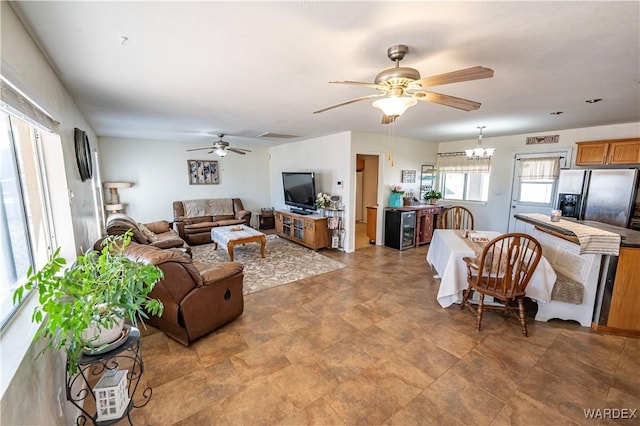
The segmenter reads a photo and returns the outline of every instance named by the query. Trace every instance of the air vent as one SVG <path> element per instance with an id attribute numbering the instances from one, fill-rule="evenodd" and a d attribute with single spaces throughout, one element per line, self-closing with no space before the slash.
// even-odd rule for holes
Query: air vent
<path id="1" fill-rule="evenodd" d="M 278 133 L 269 132 L 265 132 L 263 133 L 258 135 L 257 137 L 262 138 L 283 139 L 290 139 L 299 137 L 298 135 L 294 135 Z"/>

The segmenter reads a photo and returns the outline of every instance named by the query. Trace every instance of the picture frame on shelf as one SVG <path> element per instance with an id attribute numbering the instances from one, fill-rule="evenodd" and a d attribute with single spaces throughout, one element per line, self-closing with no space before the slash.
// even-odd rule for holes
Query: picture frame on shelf
<path id="1" fill-rule="evenodd" d="M 414 170 L 402 170 L 401 182 L 404 183 L 415 183 L 416 181 L 416 171 Z"/>
<path id="2" fill-rule="evenodd" d="M 203 160 L 187 160 L 188 164 L 189 184 L 192 185 L 196 185 L 219 184 L 219 170 L 217 161 Z"/>

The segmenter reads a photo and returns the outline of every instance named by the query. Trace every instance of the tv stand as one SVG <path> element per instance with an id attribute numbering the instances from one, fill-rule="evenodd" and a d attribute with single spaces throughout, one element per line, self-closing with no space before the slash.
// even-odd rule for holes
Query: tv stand
<path id="1" fill-rule="evenodd" d="M 310 215 L 314 212 L 311 211 L 302 209 L 294 208 L 290 208 L 289 211 L 296 214 L 305 216 Z"/>
<path id="2" fill-rule="evenodd" d="M 275 222 L 276 234 L 281 237 L 303 245 L 313 250 L 317 250 L 322 248 L 326 248 L 329 244 L 327 224 L 328 220 L 327 217 L 317 216 L 309 216 L 309 211 L 305 216 L 291 211 L 275 210 Z"/>

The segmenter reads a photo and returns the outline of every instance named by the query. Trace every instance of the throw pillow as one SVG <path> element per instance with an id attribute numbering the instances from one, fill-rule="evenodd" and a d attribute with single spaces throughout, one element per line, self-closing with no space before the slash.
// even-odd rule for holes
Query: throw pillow
<path id="1" fill-rule="evenodd" d="M 143 224 L 139 223 L 138 227 L 140 230 L 150 243 L 153 243 L 158 241 L 159 239 L 157 235 L 150 230 Z"/>

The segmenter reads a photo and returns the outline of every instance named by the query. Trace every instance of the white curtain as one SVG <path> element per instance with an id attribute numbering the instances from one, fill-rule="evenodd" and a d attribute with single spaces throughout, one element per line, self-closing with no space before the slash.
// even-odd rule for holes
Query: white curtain
<path id="1" fill-rule="evenodd" d="M 541 157 L 539 158 L 524 158 L 520 160 L 519 174 L 520 180 L 553 180 L 559 177 L 560 166 L 559 157 Z"/>
<path id="2" fill-rule="evenodd" d="M 465 153 L 459 153 L 461 154 L 444 155 L 440 155 L 437 160 L 437 169 L 439 173 L 479 173 L 490 172 L 491 158 L 477 159 L 468 159 Z"/>

